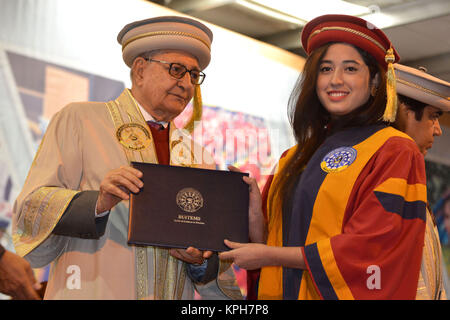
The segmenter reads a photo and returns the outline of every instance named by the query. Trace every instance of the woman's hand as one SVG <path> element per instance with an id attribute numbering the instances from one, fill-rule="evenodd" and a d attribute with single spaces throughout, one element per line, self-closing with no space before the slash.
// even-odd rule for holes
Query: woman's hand
<path id="1" fill-rule="evenodd" d="M 252 270 L 267 266 L 281 266 L 291 268 L 306 269 L 306 263 L 305 263 L 302 251 L 302 247 L 282 247 L 272 246 L 256 243 L 240 243 L 224 240 L 225 244 L 233 250 L 220 253 L 218 257 L 222 260 L 231 260 L 240 267 L 248 270 Z"/>
<path id="2" fill-rule="evenodd" d="M 266 239 L 266 227 L 262 210 L 262 199 L 260 191 L 255 178 L 244 176 L 243 179 L 249 186 L 249 237 L 251 242 L 258 243 L 265 243 Z M 242 172 L 237 168 L 231 165 L 227 167 L 231 171 L 238 172 Z"/>
<path id="3" fill-rule="evenodd" d="M 239 243 L 226 240 L 223 242 L 232 250 L 224 252 L 219 253 L 219 258 L 222 260 L 231 260 L 239 267 L 247 270 L 251 270 L 258 269 L 271 263 L 268 252 L 271 248 L 266 245 L 258 243 Z"/>

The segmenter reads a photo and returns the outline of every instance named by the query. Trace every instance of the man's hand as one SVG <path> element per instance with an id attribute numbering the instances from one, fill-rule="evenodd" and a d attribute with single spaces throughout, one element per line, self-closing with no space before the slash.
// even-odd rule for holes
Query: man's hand
<path id="1" fill-rule="evenodd" d="M 101 213 L 112 209 L 116 204 L 122 200 L 129 200 L 129 196 L 130 192 L 137 193 L 143 186 L 143 182 L 139 179 L 143 176 L 142 172 L 129 166 L 121 166 L 120 168 L 109 171 L 105 176 L 100 185 L 100 190 L 96 210 L 97 213 Z"/>
<path id="2" fill-rule="evenodd" d="M 170 249 L 169 253 L 174 257 L 176 258 L 184 261 L 191 264 L 201 264 L 203 263 L 205 259 L 207 259 L 211 257 L 213 253 L 212 251 L 201 251 L 193 247 L 189 247 L 186 249 Z"/>
<path id="3" fill-rule="evenodd" d="M 35 289 L 35 287 L 39 286 L 35 278 L 29 263 L 24 259 L 17 255 L 6 250 L 0 261 L 0 292 L 10 296 L 14 299 L 25 300 L 41 300 Z"/>

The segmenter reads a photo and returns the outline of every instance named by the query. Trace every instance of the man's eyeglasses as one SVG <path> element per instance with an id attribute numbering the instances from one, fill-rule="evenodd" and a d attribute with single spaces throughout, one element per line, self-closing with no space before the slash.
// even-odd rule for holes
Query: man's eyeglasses
<path id="1" fill-rule="evenodd" d="M 183 78 L 187 71 L 188 73 L 189 71 L 191 82 L 191 83 L 195 85 L 199 85 L 202 84 L 206 76 L 203 72 L 200 71 L 195 69 L 189 70 L 183 65 L 178 63 L 172 63 L 164 61 L 157 60 L 149 58 L 144 58 L 145 60 L 150 62 L 152 61 L 161 63 L 169 65 L 169 69 L 168 70 L 170 75 L 177 79 L 179 79 Z"/>

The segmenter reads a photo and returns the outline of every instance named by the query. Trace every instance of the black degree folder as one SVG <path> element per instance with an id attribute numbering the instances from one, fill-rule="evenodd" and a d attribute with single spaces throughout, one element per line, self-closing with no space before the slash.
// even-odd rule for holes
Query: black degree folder
<path id="1" fill-rule="evenodd" d="M 246 173 L 171 166 L 136 162 L 132 162 L 133 167 L 143 172 L 143 179 L 144 187 L 136 194 L 131 194 L 130 203 L 128 238 L 128 244 L 159 246 L 173 248 L 186 248 L 191 246 L 201 250 L 222 251 L 230 250 L 223 242 L 224 238 L 237 242 L 248 242 L 248 222 L 249 190 L 247 185 L 242 178 Z"/>

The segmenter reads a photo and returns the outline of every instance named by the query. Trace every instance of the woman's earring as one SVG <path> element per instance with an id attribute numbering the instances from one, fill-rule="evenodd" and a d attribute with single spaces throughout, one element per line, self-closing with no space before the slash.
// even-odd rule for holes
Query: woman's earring
<path id="1" fill-rule="evenodd" d="M 377 91 L 377 87 L 375 86 L 374 85 L 371 89 L 371 92 L 370 93 L 372 97 L 375 97 Z"/>

